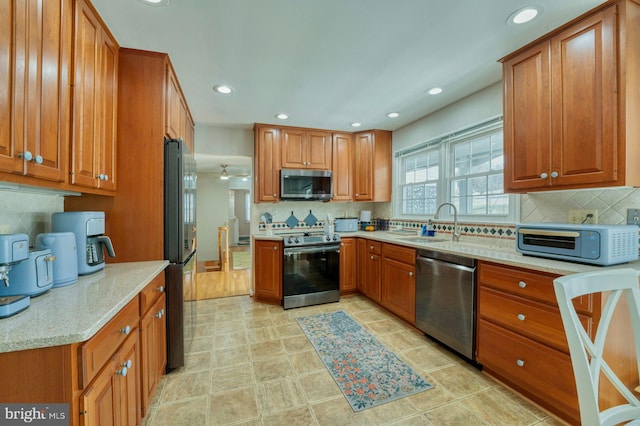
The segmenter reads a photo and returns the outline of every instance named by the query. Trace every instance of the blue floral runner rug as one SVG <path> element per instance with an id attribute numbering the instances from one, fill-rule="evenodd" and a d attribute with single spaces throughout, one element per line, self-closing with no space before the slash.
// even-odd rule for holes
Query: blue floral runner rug
<path id="1" fill-rule="evenodd" d="M 311 342 L 352 408 L 356 412 L 411 395 L 432 388 L 416 371 L 382 344 L 344 311 L 333 312 L 295 318 Z"/>

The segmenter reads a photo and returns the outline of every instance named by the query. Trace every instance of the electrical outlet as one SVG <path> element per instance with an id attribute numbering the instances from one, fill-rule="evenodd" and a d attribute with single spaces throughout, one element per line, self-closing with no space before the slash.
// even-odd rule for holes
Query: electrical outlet
<path id="1" fill-rule="evenodd" d="M 568 215 L 568 223 L 575 223 L 582 224 L 580 223 L 591 224 L 598 224 L 598 210 L 569 210 Z"/>
<path id="2" fill-rule="evenodd" d="M 9 234 L 11 229 L 10 225 L 6 224 L 1 224 L 0 227 L 0 234 Z"/>
<path id="3" fill-rule="evenodd" d="M 627 224 L 636 225 L 640 226 L 640 209 L 627 209 Z"/>

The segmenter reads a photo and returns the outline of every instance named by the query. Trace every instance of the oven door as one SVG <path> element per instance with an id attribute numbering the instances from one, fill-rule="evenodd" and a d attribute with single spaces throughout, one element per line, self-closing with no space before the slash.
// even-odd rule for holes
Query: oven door
<path id="1" fill-rule="evenodd" d="M 329 245 L 327 246 L 297 247 L 285 248 L 283 260 L 283 292 L 285 309 L 322 303 L 334 302 L 339 300 L 339 267 L 340 245 Z"/>

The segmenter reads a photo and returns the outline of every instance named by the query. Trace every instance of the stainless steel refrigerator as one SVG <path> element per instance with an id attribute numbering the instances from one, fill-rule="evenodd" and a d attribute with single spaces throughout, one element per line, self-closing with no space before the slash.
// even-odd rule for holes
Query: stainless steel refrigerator
<path id="1" fill-rule="evenodd" d="M 164 256 L 170 263 L 166 269 L 167 327 L 167 371 L 183 366 L 185 354 L 193 337 L 196 309 L 195 265 L 196 257 L 196 214 L 195 210 L 196 178 L 196 165 L 194 157 L 182 139 L 165 139 L 164 146 Z"/>

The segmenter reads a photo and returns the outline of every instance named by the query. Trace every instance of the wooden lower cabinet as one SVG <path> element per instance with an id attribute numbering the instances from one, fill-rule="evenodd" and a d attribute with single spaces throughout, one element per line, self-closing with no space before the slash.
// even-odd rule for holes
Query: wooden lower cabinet
<path id="1" fill-rule="evenodd" d="M 156 301 L 142 317 L 140 321 L 141 363 L 141 405 L 142 416 L 146 415 L 154 391 L 166 368 L 166 319 L 165 315 L 166 309 L 166 300 L 165 295 L 163 292 Z"/>
<path id="2" fill-rule="evenodd" d="M 356 259 L 356 238 L 342 238 L 340 244 L 340 294 L 346 294 L 356 292 L 357 290 Z"/>
<path id="3" fill-rule="evenodd" d="M 365 239 L 358 239 L 357 245 L 358 269 L 357 279 L 358 283 L 357 287 L 360 292 L 373 301 L 380 304 L 381 296 L 381 243 L 376 241 Z"/>
<path id="4" fill-rule="evenodd" d="M 254 252 L 255 270 L 254 274 L 255 280 L 255 295 L 257 301 L 274 304 L 281 304 L 282 298 L 282 275 L 283 245 L 282 241 L 268 240 L 254 240 Z"/>
<path id="5" fill-rule="evenodd" d="M 555 296 L 553 281 L 558 275 L 480 261 L 478 265 L 478 315 L 476 360 L 483 365 L 484 370 L 570 423 L 579 424 L 580 420 L 576 386 L 566 338 Z M 588 333 L 592 335 L 600 314 L 600 297 L 587 296 L 575 301 L 579 316 Z"/>
<path id="6" fill-rule="evenodd" d="M 415 324 L 416 266 L 415 268 L 416 251 L 413 249 L 385 243 L 382 247 L 382 254 L 381 301 L 381 305 L 395 314 L 412 324 Z"/>

